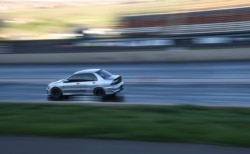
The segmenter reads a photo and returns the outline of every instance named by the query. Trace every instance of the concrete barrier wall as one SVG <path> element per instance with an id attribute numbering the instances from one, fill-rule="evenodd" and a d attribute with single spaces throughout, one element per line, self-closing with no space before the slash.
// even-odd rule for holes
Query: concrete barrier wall
<path id="1" fill-rule="evenodd" d="M 105 52 L 83 53 L 45 53 L 29 54 L 31 53 L 23 54 L 0 54 L 0 64 L 13 64 L 18 63 L 18 64 L 55 63 L 55 64 L 62 63 L 109 63 L 144 62 L 171 62 L 182 61 L 180 62 L 187 61 L 203 61 L 226 60 L 250 60 L 250 48 L 220 49 L 198 49 L 194 50 L 182 48 L 174 48 L 166 50 L 158 51 L 147 51 L 141 52 L 143 51 L 109 52 Z"/>
<path id="2" fill-rule="evenodd" d="M 182 37 L 164 38 L 163 36 L 159 37 L 145 38 L 124 38 L 104 39 L 98 38 L 86 39 L 82 38 L 76 39 L 69 39 L 47 40 L 18 40 L 0 41 L 0 53 L 17 54 L 23 54 L 32 53 L 36 54 L 45 53 L 80 53 L 87 52 L 105 52 L 142 51 L 152 51 L 156 50 L 158 51 L 163 50 L 167 48 L 180 47 L 186 47 L 194 49 L 203 48 L 203 49 L 214 48 L 220 48 L 243 47 L 250 47 L 250 34 L 226 36 L 196 36 Z"/>
<path id="3" fill-rule="evenodd" d="M 174 38 L 175 45 L 155 46 L 129 46 L 125 47 L 109 46 L 76 46 L 75 42 L 80 40 L 73 39 L 65 40 L 41 40 L 19 41 L 0 41 L 0 64 L 9 64 L 18 63 L 22 64 L 29 63 L 95 63 L 140 62 L 162 62 L 185 61 L 201 61 L 224 60 L 250 60 L 250 36 L 238 42 L 220 43 L 196 44 L 192 44 L 192 38 Z"/>

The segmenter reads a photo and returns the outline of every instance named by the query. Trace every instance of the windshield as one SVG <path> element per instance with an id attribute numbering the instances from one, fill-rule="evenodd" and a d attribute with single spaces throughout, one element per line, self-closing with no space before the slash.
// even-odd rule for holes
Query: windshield
<path id="1" fill-rule="evenodd" d="M 107 79 L 111 77 L 112 75 L 112 74 L 105 70 L 98 70 L 100 71 L 95 72 L 103 78 L 103 79 Z"/>

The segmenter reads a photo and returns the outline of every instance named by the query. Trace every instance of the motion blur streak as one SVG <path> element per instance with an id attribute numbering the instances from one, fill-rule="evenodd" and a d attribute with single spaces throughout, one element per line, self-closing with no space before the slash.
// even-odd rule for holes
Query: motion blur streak
<path id="1" fill-rule="evenodd" d="M 185 104 L 189 103 L 196 104 L 223 105 L 221 104 L 232 105 L 239 105 L 249 106 L 250 74 L 250 62 L 194 62 L 192 63 L 163 63 L 141 64 L 89 64 L 67 65 L 6 65 L 0 66 L 1 73 L 0 76 L 0 88 L 1 92 L 0 97 L 2 101 L 33 101 L 37 102 L 42 101 L 47 101 L 46 93 L 45 89 L 48 82 L 63 78 L 64 78 L 69 74 L 78 70 L 89 68 L 95 68 L 100 67 L 111 71 L 115 73 L 120 74 L 124 77 L 125 85 L 125 90 L 114 99 L 111 98 L 106 101 L 129 103 L 167 103 Z M 85 96 L 87 97 L 73 97 L 65 101 L 90 102 L 98 102 L 101 100 L 95 97 Z"/>

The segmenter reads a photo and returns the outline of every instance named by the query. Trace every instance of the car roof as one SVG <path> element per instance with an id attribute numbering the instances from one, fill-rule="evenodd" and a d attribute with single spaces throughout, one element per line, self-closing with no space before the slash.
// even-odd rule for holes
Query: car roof
<path id="1" fill-rule="evenodd" d="M 94 73 L 102 69 L 97 68 L 93 68 L 95 69 L 86 69 L 75 72 L 74 74 L 85 73 Z"/>

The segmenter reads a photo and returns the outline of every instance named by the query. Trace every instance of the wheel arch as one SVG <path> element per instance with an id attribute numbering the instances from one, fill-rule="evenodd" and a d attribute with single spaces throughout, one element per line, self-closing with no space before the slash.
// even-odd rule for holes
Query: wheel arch
<path id="1" fill-rule="evenodd" d="M 51 91 L 55 89 L 59 89 L 61 92 L 63 96 L 63 93 L 64 95 L 63 90 L 61 87 L 55 86 L 53 87 L 50 88 L 50 93 L 51 95 Z"/>
<path id="2" fill-rule="evenodd" d="M 97 93 L 100 89 L 102 91 L 105 96 L 106 94 L 106 92 L 104 88 L 99 86 L 97 88 L 96 86 L 93 90 L 93 94 L 97 96 L 98 95 Z"/>

